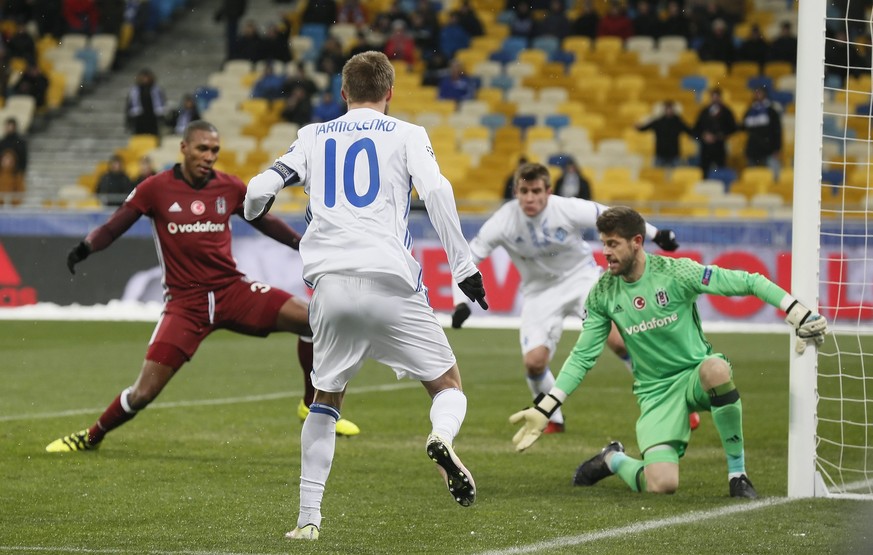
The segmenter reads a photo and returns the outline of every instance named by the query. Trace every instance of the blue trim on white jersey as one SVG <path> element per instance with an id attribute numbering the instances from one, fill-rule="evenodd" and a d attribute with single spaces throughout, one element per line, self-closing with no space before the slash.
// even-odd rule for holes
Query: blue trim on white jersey
<path id="1" fill-rule="evenodd" d="M 307 205 L 305 211 L 305 221 L 307 224 L 311 223 L 312 219 L 312 212 L 310 203 L 307 203 Z"/>
<path id="2" fill-rule="evenodd" d="M 420 269 L 418 274 L 417 281 L 416 291 L 422 291 L 423 287 L 423 281 L 422 279 L 423 271 L 424 270 Z"/>
<path id="3" fill-rule="evenodd" d="M 340 412 L 336 408 L 326 404 L 318 403 L 314 403 L 310 405 L 310 413 L 320 414 L 324 414 L 332 417 L 336 420 L 339 420 L 340 416 Z"/>

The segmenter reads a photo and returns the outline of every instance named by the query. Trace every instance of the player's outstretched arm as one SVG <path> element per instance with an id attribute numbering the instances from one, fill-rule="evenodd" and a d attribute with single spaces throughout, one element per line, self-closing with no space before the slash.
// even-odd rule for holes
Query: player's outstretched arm
<path id="1" fill-rule="evenodd" d="M 66 263 L 71 274 L 75 274 L 75 266 L 92 254 L 108 247 L 111 243 L 125 232 L 139 219 L 142 214 L 125 202 L 109 218 L 106 222 L 89 233 L 85 239 L 71 249 L 68 253 Z"/>
<path id="2" fill-rule="evenodd" d="M 299 182 L 300 178 L 297 172 L 281 161 L 277 160 L 270 168 L 252 178 L 248 185 L 244 202 L 244 218 L 250 222 L 259 218 L 268 212 L 273 203 L 278 192 L 285 187 Z"/>
<path id="3" fill-rule="evenodd" d="M 512 440 L 518 452 L 522 452 L 532 445 L 541 435 L 553 413 L 559 408 L 566 397 L 564 393 L 553 388 L 548 394 L 540 394 L 535 400 L 535 405 L 524 409 L 510 416 L 509 421 L 512 425 L 522 423 L 522 427 L 517 431 Z"/>
<path id="4" fill-rule="evenodd" d="M 786 312 L 785 322 L 794 327 L 796 332 L 797 338 L 795 349 L 797 352 L 802 354 L 805 350 L 810 340 L 814 341 L 818 347 L 823 344 L 824 338 L 828 331 L 827 322 L 825 318 L 818 313 L 808 308 L 797 300 L 792 298 Z"/>
<path id="5" fill-rule="evenodd" d="M 277 241 L 290 247 L 295 250 L 299 250 L 299 246 L 301 235 L 279 218 L 273 215 L 265 213 L 260 217 L 249 223 L 265 235 Z"/>

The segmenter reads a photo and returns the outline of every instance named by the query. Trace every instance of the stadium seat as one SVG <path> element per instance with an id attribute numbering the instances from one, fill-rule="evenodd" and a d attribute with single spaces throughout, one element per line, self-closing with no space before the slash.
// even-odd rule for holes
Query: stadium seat
<path id="1" fill-rule="evenodd" d="M 556 37 L 549 35 L 542 35 L 536 37 L 532 40 L 531 47 L 533 49 L 541 51 L 545 53 L 547 57 L 551 57 L 552 54 L 560 49 L 560 42 Z"/>
<path id="2" fill-rule="evenodd" d="M 553 114 L 545 117 L 543 124 L 553 128 L 556 135 L 560 132 L 560 130 L 568 126 L 570 122 L 570 118 L 566 115 L 562 114 Z"/>
<path id="3" fill-rule="evenodd" d="M 480 123 L 487 128 L 491 129 L 492 133 L 498 129 L 506 126 L 507 121 L 507 117 L 505 115 L 497 113 L 491 113 L 481 116 Z"/>
<path id="4" fill-rule="evenodd" d="M 688 43 L 686 38 L 681 36 L 661 36 L 658 41 L 658 50 L 662 52 L 682 52 L 688 50 Z"/>
<path id="5" fill-rule="evenodd" d="M 655 42 L 654 38 L 647 36 L 631 36 L 625 42 L 625 46 L 626 50 L 639 53 L 653 51 L 655 50 Z"/>
<path id="6" fill-rule="evenodd" d="M 538 91 L 538 100 L 545 102 L 549 102 L 556 106 L 563 102 L 567 101 L 569 98 L 569 94 L 565 88 L 561 87 L 544 87 Z"/>
<path id="7" fill-rule="evenodd" d="M 716 179 L 722 181 L 725 185 L 726 189 L 729 190 L 732 184 L 737 179 L 737 175 L 736 171 L 730 168 L 718 168 L 710 171 L 705 178 L 710 179 Z"/>
<path id="8" fill-rule="evenodd" d="M 568 36 L 563 41 L 562 48 L 564 51 L 571 52 L 577 55 L 577 60 L 584 58 L 586 54 L 592 50 L 592 39 L 586 36 Z"/>
<path id="9" fill-rule="evenodd" d="M 487 82 L 489 87 L 499 89 L 502 91 L 506 91 L 514 87 L 517 81 L 517 78 L 506 74 L 501 73 L 490 78 Z"/>
<path id="10" fill-rule="evenodd" d="M 505 99 L 509 102 L 517 104 L 521 109 L 525 104 L 529 104 L 535 101 L 536 97 L 536 93 L 533 89 L 525 87 L 514 87 L 511 89 L 507 90 Z"/>

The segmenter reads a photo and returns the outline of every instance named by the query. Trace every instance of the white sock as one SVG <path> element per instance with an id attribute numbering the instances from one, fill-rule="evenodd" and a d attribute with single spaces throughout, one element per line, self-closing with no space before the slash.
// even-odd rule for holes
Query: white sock
<path id="1" fill-rule="evenodd" d="M 547 394 L 550 392 L 555 383 L 555 378 L 549 367 L 546 370 L 540 375 L 535 378 L 527 377 L 527 381 L 530 391 L 535 399 L 540 393 Z M 550 420 L 557 423 L 564 424 L 564 419 L 561 409 L 559 407 L 552 415 Z"/>
<path id="2" fill-rule="evenodd" d="M 433 399 L 430 414 L 432 425 L 432 432 L 452 444 L 455 437 L 459 432 L 465 417 L 467 406 L 467 399 L 463 392 L 455 388 L 441 390 Z"/>
<path id="3" fill-rule="evenodd" d="M 336 424 L 340 413 L 333 407 L 320 404 L 313 404 L 302 428 L 301 437 L 301 453 L 300 509 L 297 526 L 302 527 L 310 523 L 321 528 L 321 504 L 327 480 L 330 472 L 335 450 Z"/>

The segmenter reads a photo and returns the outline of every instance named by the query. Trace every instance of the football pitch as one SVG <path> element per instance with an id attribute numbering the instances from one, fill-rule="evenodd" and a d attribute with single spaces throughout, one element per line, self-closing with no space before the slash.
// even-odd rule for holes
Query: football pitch
<path id="1" fill-rule="evenodd" d="M 298 406 L 303 384 L 295 353 L 296 337 L 286 333 L 259 340 L 222 331 L 211 336 L 152 406 L 108 436 L 98 451 L 60 455 L 44 453 L 49 441 L 92 424 L 109 402 L 137 376 L 153 323 L 0 321 L 0 423 L 3 435 L 0 456 L 0 553 L 119 554 L 425 553 L 462 554 L 556 553 L 844 554 L 873 552 L 873 503 L 857 500 L 787 499 L 788 335 L 709 334 L 715 348 L 730 356 L 743 401 L 747 469 L 761 498 L 754 501 L 729 499 L 724 455 L 709 414 L 705 414 L 680 467 L 680 491 L 671 496 L 634 494 L 615 476 L 587 489 L 570 486 L 575 467 L 614 438 L 624 442 L 631 456 L 639 456 L 633 432 L 637 411 L 627 370 L 608 351 L 565 406 L 567 433 L 543 437 L 523 455 L 514 452 L 509 414 L 531 403 L 521 367 L 515 330 L 448 330 L 459 361 L 469 404 L 467 418 L 454 447 L 476 479 L 479 495 L 474 506 L 463 509 L 453 501 L 424 449 L 430 404 L 424 389 L 414 381 L 397 381 L 387 367 L 368 363 L 348 390 L 343 415 L 362 427 L 359 437 L 337 439 L 336 455 L 324 500 L 322 533 L 319 542 L 289 542 L 282 537 L 296 523 L 300 454 Z M 557 370 L 575 340 L 576 332 L 568 331 L 555 360 Z"/>

